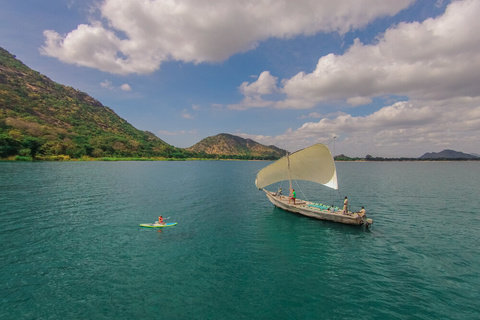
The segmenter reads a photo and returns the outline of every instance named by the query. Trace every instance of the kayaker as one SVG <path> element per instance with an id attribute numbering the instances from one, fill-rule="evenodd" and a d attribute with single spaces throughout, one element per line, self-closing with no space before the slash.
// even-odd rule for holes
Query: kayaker
<path id="1" fill-rule="evenodd" d="M 163 216 L 159 216 L 158 219 L 158 224 L 160 224 L 164 225 L 165 223 L 163 219 Z"/>

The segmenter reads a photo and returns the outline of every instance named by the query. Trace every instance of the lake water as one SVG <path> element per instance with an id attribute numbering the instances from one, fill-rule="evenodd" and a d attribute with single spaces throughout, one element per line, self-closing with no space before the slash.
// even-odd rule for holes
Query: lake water
<path id="1" fill-rule="evenodd" d="M 305 185 L 296 188 L 298 196 L 340 205 L 344 196 L 348 196 L 353 209 L 365 206 L 368 217 L 375 219 L 371 229 L 315 220 L 276 209 L 254 185 L 255 173 L 270 162 L 224 161 L 189 161 L 185 162 L 128 162 L 0 163 L 0 319 L 463 319 L 478 319 L 480 315 L 480 259 L 479 248 L 480 222 L 480 162 L 431 162 L 337 163 L 339 191 Z M 179 225 L 159 230 L 138 227 L 140 223 L 153 222 L 160 215 Z"/>

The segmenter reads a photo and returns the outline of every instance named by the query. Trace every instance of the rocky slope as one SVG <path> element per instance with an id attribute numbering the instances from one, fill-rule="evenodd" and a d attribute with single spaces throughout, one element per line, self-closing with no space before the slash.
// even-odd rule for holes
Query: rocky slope
<path id="1" fill-rule="evenodd" d="M 230 156 L 235 156 L 233 155 L 248 157 L 248 156 L 255 157 L 259 157 L 271 159 L 277 159 L 285 155 L 286 151 L 274 146 L 266 146 L 254 141 L 250 139 L 246 139 L 230 134 L 222 133 L 217 135 L 205 138 L 193 146 L 186 149 L 190 151 L 200 153 Z"/>

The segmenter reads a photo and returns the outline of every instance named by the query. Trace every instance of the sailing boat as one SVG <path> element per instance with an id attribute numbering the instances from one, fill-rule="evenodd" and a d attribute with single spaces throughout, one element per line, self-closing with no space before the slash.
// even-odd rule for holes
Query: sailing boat
<path id="1" fill-rule="evenodd" d="M 364 212 L 353 212 L 332 207 L 304 200 L 297 199 L 293 202 L 290 198 L 277 192 L 269 191 L 263 188 L 274 183 L 288 180 L 290 185 L 290 190 L 292 190 L 292 180 L 304 180 L 318 183 L 333 189 L 338 189 L 337 177 L 335 163 L 328 147 L 324 144 L 316 144 L 286 156 L 260 170 L 257 175 L 255 183 L 257 187 L 265 192 L 269 200 L 277 207 L 287 211 L 323 220 L 327 220 L 352 225 L 364 225 L 369 226 L 373 223 L 373 219 L 367 219 Z"/>

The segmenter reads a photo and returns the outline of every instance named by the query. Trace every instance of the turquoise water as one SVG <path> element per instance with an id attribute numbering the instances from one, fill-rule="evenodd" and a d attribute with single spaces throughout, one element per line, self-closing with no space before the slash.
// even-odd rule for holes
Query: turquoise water
<path id="1" fill-rule="evenodd" d="M 306 218 L 276 209 L 254 185 L 255 173 L 269 162 L 219 161 L 191 162 L 77 162 L 55 163 L 0 163 L 0 319 L 413 319 L 479 319 L 480 301 L 480 285 L 478 240 L 480 232 L 480 162 L 398 163 L 337 163 L 340 192 L 314 188 L 309 183 L 296 188 L 298 196 L 340 205 L 343 197 L 348 196 L 353 209 L 365 206 L 374 223 L 370 230 Z M 160 214 L 179 225 L 158 231 L 139 227 L 139 223 L 153 222 Z"/>

